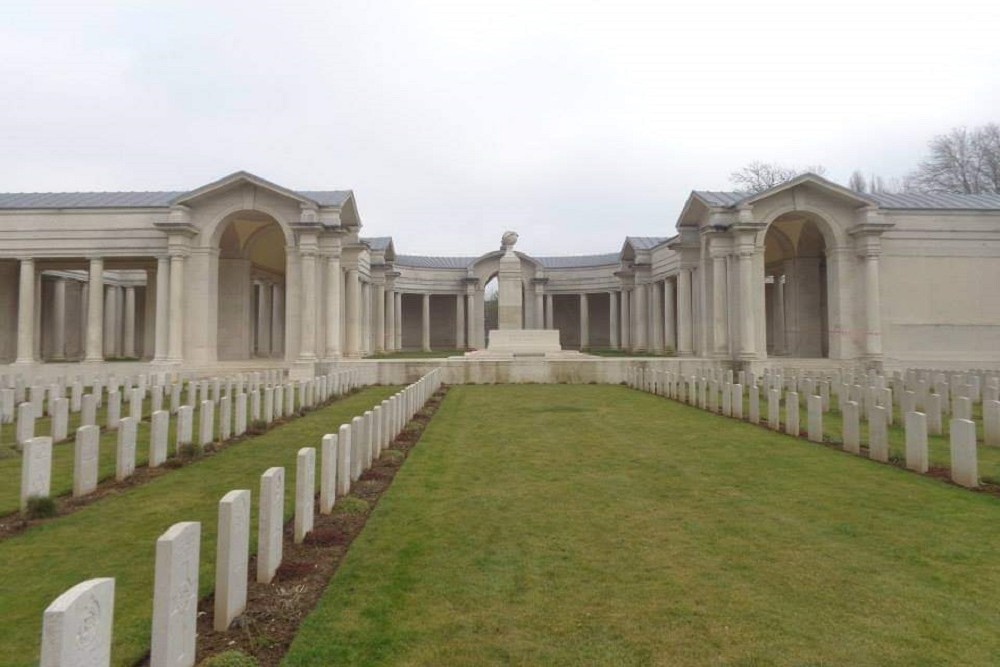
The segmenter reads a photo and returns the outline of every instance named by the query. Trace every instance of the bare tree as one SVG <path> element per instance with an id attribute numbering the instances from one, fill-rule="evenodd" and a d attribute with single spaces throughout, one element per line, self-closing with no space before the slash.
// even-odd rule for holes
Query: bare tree
<path id="1" fill-rule="evenodd" d="M 850 189 L 860 193 L 864 193 L 868 191 L 868 184 L 864 174 L 859 170 L 855 170 L 851 175 L 848 184 Z"/>
<path id="2" fill-rule="evenodd" d="M 972 194 L 989 193 L 1000 193 L 1000 126 L 992 123 L 969 131 L 965 127 L 954 128 L 948 133 L 936 137 L 929 142 L 930 154 L 909 177 L 908 184 L 911 188 L 928 191 Z"/>
<path id="3" fill-rule="evenodd" d="M 736 190 L 750 194 L 759 193 L 786 182 L 803 173 L 809 172 L 823 175 L 826 171 L 822 165 L 813 165 L 802 168 L 787 167 L 773 163 L 755 161 L 730 174 L 730 181 Z"/>

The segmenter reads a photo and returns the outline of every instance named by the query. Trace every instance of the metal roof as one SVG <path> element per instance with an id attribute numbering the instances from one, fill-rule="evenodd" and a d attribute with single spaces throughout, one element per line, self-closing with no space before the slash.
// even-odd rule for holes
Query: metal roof
<path id="1" fill-rule="evenodd" d="M 626 242 L 631 244 L 635 249 L 644 250 L 648 250 L 657 247 L 670 239 L 672 237 L 640 237 L 626 236 Z"/>
<path id="2" fill-rule="evenodd" d="M 1000 210 L 1000 194 L 970 194 L 948 193 L 908 192 L 904 193 L 857 193 L 862 197 L 875 201 L 880 208 L 907 210 Z M 755 195 L 742 192 L 708 191 L 694 191 L 694 194 L 711 206 L 732 207 Z"/>
<path id="3" fill-rule="evenodd" d="M 711 206 L 724 207 L 732 206 L 751 195 L 744 192 L 710 191 L 705 191 L 697 190 L 693 193 Z"/>
<path id="4" fill-rule="evenodd" d="M 967 194 L 945 193 L 915 193 L 866 193 L 867 197 L 876 201 L 881 208 L 894 209 L 970 210 L 1000 210 L 1000 194 Z"/>
<path id="5" fill-rule="evenodd" d="M 609 254 L 568 256 L 540 257 L 535 258 L 546 268 L 552 269 L 571 268 L 581 268 L 592 267 L 616 264 L 620 262 L 620 253 L 607 253 Z"/>
<path id="6" fill-rule="evenodd" d="M 397 255 L 394 264 L 397 266 L 406 266 L 416 268 L 457 269 L 462 269 L 466 268 L 478 258 L 474 257 L 454 257 L 432 256 L 402 255 Z"/>
<path id="7" fill-rule="evenodd" d="M 607 253 L 609 254 L 566 256 L 542 257 L 531 257 L 545 268 L 552 269 L 583 268 L 618 264 L 621 256 L 617 253 Z M 466 269 L 481 257 L 419 256 L 415 255 L 397 255 L 394 264 L 398 266 L 417 268 L 446 269 Z"/>
<path id="8" fill-rule="evenodd" d="M 92 192 L 58 193 L 0 193 L 0 209 L 76 209 L 99 208 L 167 208 L 177 199 L 185 195 L 188 191 L 147 191 L 145 192 Z M 350 197 L 350 191 L 297 191 L 297 194 L 314 201 L 321 206 L 340 206 Z"/>
<path id="9" fill-rule="evenodd" d="M 385 251 L 392 242 L 392 237 L 385 236 L 387 237 L 372 237 L 360 238 L 359 240 L 369 246 L 371 250 L 378 252 L 379 251 Z"/>

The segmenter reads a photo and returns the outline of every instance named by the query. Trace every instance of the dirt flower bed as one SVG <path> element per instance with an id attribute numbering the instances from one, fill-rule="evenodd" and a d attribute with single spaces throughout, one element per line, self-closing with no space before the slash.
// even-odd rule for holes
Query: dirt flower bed
<path id="1" fill-rule="evenodd" d="M 287 523 L 284 530 L 283 561 L 272 584 L 259 584 L 255 581 L 256 559 L 252 556 L 248 574 L 248 600 L 246 612 L 234 621 L 226 632 L 213 631 L 214 595 L 209 595 L 199 603 L 198 630 L 198 664 L 216 655 L 235 650 L 254 657 L 262 667 L 278 666 L 297 632 L 299 625 L 315 606 L 353 541 L 362 531 L 371 513 L 403 464 L 409 452 L 417 443 L 447 391 L 443 386 L 406 426 L 402 432 L 353 486 L 350 496 L 337 499 L 333 513 L 329 515 L 316 514 L 314 529 L 300 546 L 293 543 L 293 519 Z"/>

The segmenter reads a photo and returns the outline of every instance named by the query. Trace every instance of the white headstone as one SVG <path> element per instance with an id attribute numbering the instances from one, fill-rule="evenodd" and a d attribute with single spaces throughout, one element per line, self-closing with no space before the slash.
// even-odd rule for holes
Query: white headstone
<path id="1" fill-rule="evenodd" d="M 17 410 L 16 439 L 17 444 L 22 447 L 30 440 L 35 437 L 35 422 L 36 414 L 34 405 L 30 402 L 23 402 L 18 405 Z"/>
<path id="2" fill-rule="evenodd" d="M 926 417 L 923 413 L 912 411 L 904 414 L 905 438 L 905 446 L 906 468 L 921 473 L 926 473 L 928 469 L 928 458 L 927 425 Z"/>
<path id="3" fill-rule="evenodd" d="M 91 493 L 97 488 L 99 469 L 99 428 L 95 425 L 86 425 L 77 429 L 74 447 L 74 464 L 73 495 L 77 497 Z"/>
<path id="4" fill-rule="evenodd" d="M 270 387 L 265 387 L 263 395 L 263 413 L 262 417 L 265 422 L 269 424 L 274 420 L 274 390 Z"/>
<path id="5" fill-rule="evenodd" d="M 181 522 L 174 525 L 158 538 L 156 548 L 150 667 L 191 667 L 195 664 L 201 524 L 197 522 Z"/>
<path id="6" fill-rule="evenodd" d="M 884 407 L 875 405 L 870 412 L 870 419 L 868 429 L 868 438 L 869 458 L 882 462 L 888 462 L 889 458 L 889 452 L 887 432 L 887 412 Z"/>
<path id="7" fill-rule="evenodd" d="M 743 419 L 743 385 L 738 383 L 736 384 L 730 385 L 731 396 L 730 405 L 730 416 L 736 419 Z"/>
<path id="8" fill-rule="evenodd" d="M 53 442 L 59 442 L 66 440 L 68 436 L 69 412 L 69 401 L 65 398 L 55 398 L 52 402 L 52 416 L 51 421 Z"/>
<path id="9" fill-rule="evenodd" d="M 270 583 L 282 561 L 282 540 L 284 501 L 284 467 L 271 467 L 261 477 L 259 508 L 257 569 L 257 583 Z"/>
<path id="10" fill-rule="evenodd" d="M 822 396 L 816 395 L 811 395 L 807 397 L 807 436 L 810 441 L 819 443 L 823 442 L 823 401 Z"/>
<path id="11" fill-rule="evenodd" d="M 82 582 L 64 592 L 46 608 L 43 618 L 40 667 L 109 667 L 111 658 L 111 645 L 114 605 L 115 580 L 111 578 L 97 578 Z"/>
<path id="12" fill-rule="evenodd" d="M 974 421 L 963 419 L 951 419 L 950 426 L 951 478 L 955 483 L 970 488 L 978 487 L 978 471 L 976 441 L 976 429 Z"/>
<path id="13" fill-rule="evenodd" d="M 107 401 L 106 422 L 108 430 L 113 430 L 117 428 L 120 420 L 121 398 L 120 392 L 116 391 L 112 391 L 108 393 Z"/>
<path id="14" fill-rule="evenodd" d="M 336 434 L 327 434 L 322 437 L 320 463 L 320 503 L 319 510 L 321 514 L 330 514 L 334 506 L 336 497 L 337 459 L 337 451 L 338 439 Z"/>
<path id="15" fill-rule="evenodd" d="M 768 427 L 776 431 L 780 430 L 780 389 L 771 389 L 768 393 Z"/>
<path id="16" fill-rule="evenodd" d="M 842 412 L 842 424 L 843 446 L 844 450 L 854 454 L 860 454 L 860 407 L 857 402 L 848 400 L 843 403 Z"/>
<path id="17" fill-rule="evenodd" d="M 295 491 L 294 540 L 296 544 L 301 544 L 308 533 L 312 531 L 314 523 L 315 493 L 315 464 L 316 452 L 315 448 L 305 447 L 299 449 L 297 457 Z"/>
<path id="18" fill-rule="evenodd" d="M 232 435 L 232 416 L 231 399 L 229 395 L 219 398 L 219 439 L 224 442 L 230 439 Z"/>
<path id="19" fill-rule="evenodd" d="M 77 380 L 71 384 L 70 403 L 70 411 L 77 414 L 81 409 L 81 404 L 83 392 L 83 386 L 81 381 Z"/>
<path id="20" fill-rule="evenodd" d="M 247 490 L 234 490 L 226 494 L 219 503 L 215 584 L 214 629 L 219 632 L 225 632 L 234 619 L 245 611 L 247 600 L 247 576 L 249 552 L 251 491 Z"/>
<path id="21" fill-rule="evenodd" d="M 985 446 L 1000 447 L 1000 401 L 994 400 L 984 400 L 982 407 L 984 427 Z M 990 390 L 995 389 L 992 387 L 986 387 Z"/>
<path id="22" fill-rule="evenodd" d="M 796 392 L 786 392 L 785 406 L 786 418 L 786 433 L 798 437 L 800 432 L 799 394 Z"/>
<path id="23" fill-rule="evenodd" d="M 199 446 L 202 448 L 212 443 L 214 438 L 214 402 L 211 400 L 203 400 L 200 405 L 199 422 Z"/>
<path id="24" fill-rule="evenodd" d="M 20 509 L 24 510 L 27 506 L 29 497 L 49 497 L 52 463 L 52 437 L 43 436 L 29 439 L 23 446 Z"/>
<path id="25" fill-rule="evenodd" d="M 130 417 L 120 419 L 117 437 L 116 462 L 116 480 L 121 481 L 134 474 L 136 463 L 136 442 L 137 424 L 136 420 Z"/>
<path id="26" fill-rule="evenodd" d="M 350 491 L 352 479 L 352 464 L 351 460 L 352 450 L 351 440 L 352 428 L 350 425 L 344 424 L 339 427 L 338 437 L 337 458 L 337 483 L 336 496 L 346 496 Z"/>
<path id="27" fill-rule="evenodd" d="M 176 437 L 176 447 L 178 452 L 182 446 L 192 444 L 193 440 L 193 407 L 185 405 L 178 408 L 177 416 Z"/>
<path id="28" fill-rule="evenodd" d="M 135 387 L 129 391 L 129 416 L 138 422 L 142 420 L 144 391 L 140 387 Z"/>
<path id="29" fill-rule="evenodd" d="M 257 390 L 253 390 L 250 394 L 250 422 L 255 423 L 261 420 L 261 403 L 260 392 Z"/>
<path id="30" fill-rule="evenodd" d="M 748 406 L 749 412 L 748 419 L 751 424 L 759 424 L 760 420 L 760 408 L 759 387 L 752 383 L 748 388 Z"/>
<path id="31" fill-rule="evenodd" d="M 235 437 L 240 437 L 244 435 L 247 429 L 247 395 L 244 393 L 240 393 L 235 396 L 235 409 L 234 432 Z"/>
<path id="32" fill-rule="evenodd" d="M 350 441 L 351 445 L 351 482 L 357 481 L 360 478 L 364 461 L 363 442 L 364 436 L 363 417 L 357 416 L 352 419 L 351 426 L 351 437 Z"/>
<path id="33" fill-rule="evenodd" d="M 159 410 L 151 413 L 150 436 L 149 467 L 157 467 L 166 461 L 168 452 L 169 413 L 165 410 Z"/>
<path id="34" fill-rule="evenodd" d="M 81 398 L 80 425 L 96 425 L 97 403 L 97 397 L 93 394 L 86 394 Z"/>

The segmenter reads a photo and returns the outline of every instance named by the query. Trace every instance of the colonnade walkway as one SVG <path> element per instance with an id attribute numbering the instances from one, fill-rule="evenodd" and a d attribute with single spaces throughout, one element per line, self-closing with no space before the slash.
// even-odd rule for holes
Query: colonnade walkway
<path id="1" fill-rule="evenodd" d="M 100 500 L 69 515 L 59 517 L 0 542 L 0 664 L 7 666 L 38 665 L 40 628 L 43 610 L 61 593 L 82 580 L 110 576 L 116 579 L 112 665 L 133 665 L 149 650 L 155 547 L 157 538 L 178 521 L 201 521 L 201 549 L 199 598 L 213 590 L 218 503 L 221 497 L 232 489 L 251 489 L 253 499 L 250 525 L 256 527 L 260 475 L 271 466 L 284 466 L 289 476 L 295 469 L 296 453 L 301 446 L 319 446 L 322 436 L 395 393 L 398 387 L 380 386 L 366 388 L 262 434 L 226 448 L 212 456 L 153 479 L 146 484 Z M 295 484 L 285 483 L 285 519 L 292 517 Z M 251 530 L 251 551 L 256 551 L 256 530 Z"/>
<path id="2" fill-rule="evenodd" d="M 998 499 L 619 386 L 512 385 L 453 387 L 297 637 L 284 664 L 292 666 L 371 664 L 844 665 L 995 664 L 1000 652 L 997 551 Z"/>

